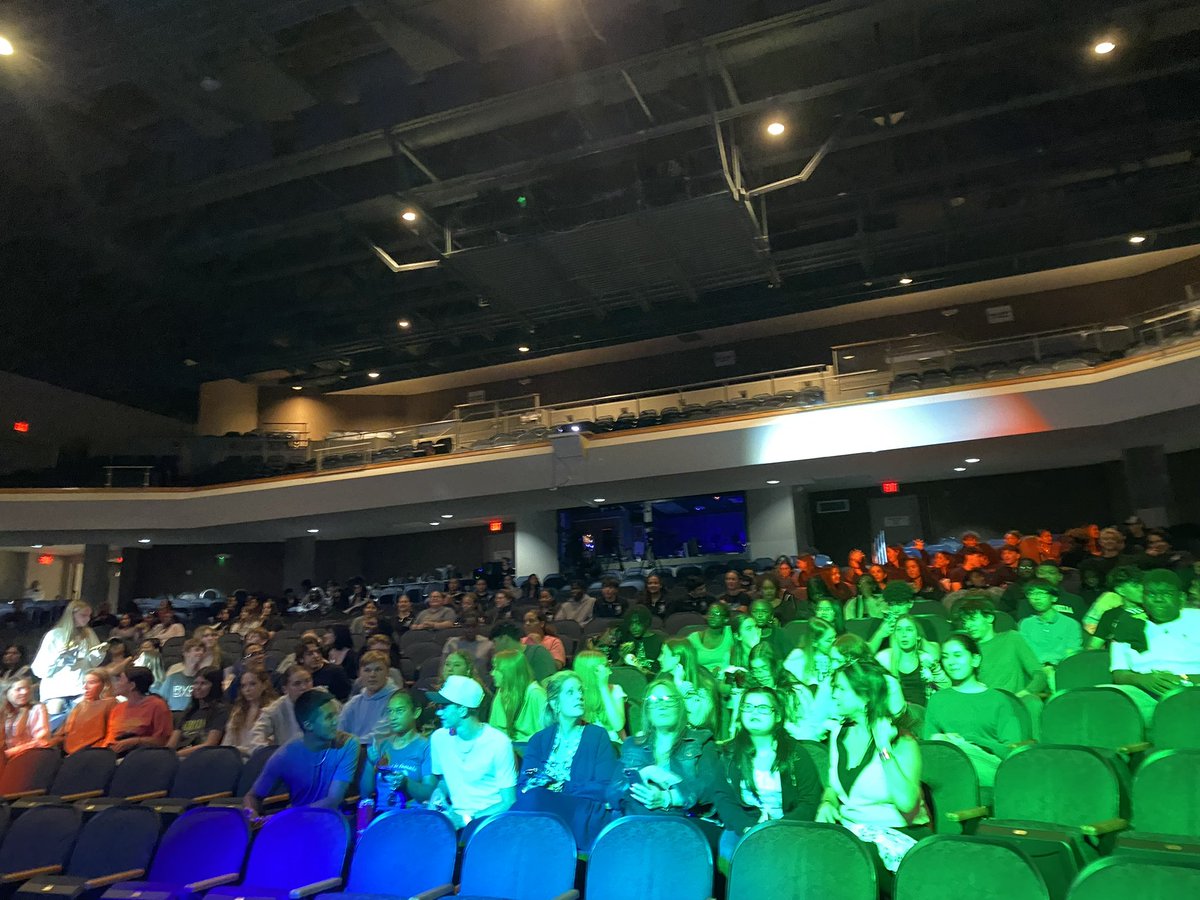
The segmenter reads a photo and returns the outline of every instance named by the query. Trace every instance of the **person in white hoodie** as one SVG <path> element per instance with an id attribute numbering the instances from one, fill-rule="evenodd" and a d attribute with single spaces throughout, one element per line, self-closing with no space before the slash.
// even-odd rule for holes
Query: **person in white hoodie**
<path id="1" fill-rule="evenodd" d="M 299 664 L 294 664 L 285 672 L 284 694 L 262 710 L 252 732 L 251 745 L 255 747 L 271 745 L 280 746 L 301 735 L 301 730 L 294 711 L 295 700 L 306 691 L 313 689 L 312 676 L 308 669 Z"/>
<path id="2" fill-rule="evenodd" d="M 103 660 L 106 647 L 89 626 L 92 610 L 89 604 L 81 600 L 72 600 L 66 607 L 58 623 L 44 637 L 30 669 L 40 680 L 40 698 L 49 712 L 51 730 L 55 729 L 64 721 L 72 706 L 82 697 L 84 676 Z"/>
<path id="3" fill-rule="evenodd" d="M 359 680 L 362 689 L 347 702 L 339 717 L 339 729 L 353 735 L 363 744 L 370 744 L 373 738 L 385 731 L 388 700 L 399 688 L 389 680 L 389 658 L 381 651 L 368 651 L 359 660 Z"/>

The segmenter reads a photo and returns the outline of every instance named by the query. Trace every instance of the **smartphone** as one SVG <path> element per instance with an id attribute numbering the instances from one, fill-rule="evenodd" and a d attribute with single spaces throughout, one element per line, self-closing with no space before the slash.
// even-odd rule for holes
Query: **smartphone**
<path id="1" fill-rule="evenodd" d="M 635 768 L 624 768 L 624 775 L 627 782 L 631 785 L 643 783 L 641 774 L 639 769 Z"/>

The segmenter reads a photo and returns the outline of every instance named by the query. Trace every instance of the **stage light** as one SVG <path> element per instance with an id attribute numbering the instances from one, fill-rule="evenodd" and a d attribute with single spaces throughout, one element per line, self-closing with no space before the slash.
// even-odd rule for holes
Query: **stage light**
<path id="1" fill-rule="evenodd" d="M 784 134 L 786 130 L 786 126 L 781 121 L 773 121 L 766 126 L 767 134 L 773 137 L 778 137 Z"/>
<path id="2" fill-rule="evenodd" d="M 1110 53 L 1115 49 L 1116 45 L 1112 40 L 1102 40 L 1094 45 L 1093 50 L 1096 55 L 1105 55 Z"/>

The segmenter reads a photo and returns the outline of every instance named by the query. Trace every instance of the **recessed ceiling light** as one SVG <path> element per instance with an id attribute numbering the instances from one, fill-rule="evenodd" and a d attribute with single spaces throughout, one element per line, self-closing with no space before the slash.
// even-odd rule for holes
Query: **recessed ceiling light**
<path id="1" fill-rule="evenodd" d="M 40 544 L 35 544 L 31 545 L 32 550 L 33 549 L 41 549 L 45 546 L 44 545 L 39 543 Z"/>
<path id="2" fill-rule="evenodd" d="M 143 544 L 147 544 L 151 543 L 151 539 L 149 538 L 141 538 L 143 539 L 138 539 L 138 543 Z"/>
<path id="3" fill-rule="evenodd" d="M 899 279 L 899 285 L 909 285 L 913 283 L 913 278 L 906 276 L 904 276 Z"/>
<path id="4" fill-rule="evenodd" d="M 307 533 L 312 534 L 320 533 L 318 528 L 309 528 L 308 530 L 307 528 Z"/>
<path id="5" fill-rule="evenodd" d="M 1105 55 L 1112 52 L 1115 49 L 1116 45 L 1112 40 L 1102 40 L 1094 45 L 1093 50 L 1097 55 Z"/>
<path id="6" fill-rule="evenodd" d="M 785 124 L 779 121 L 771 121 L 766 127 L 767 134 L 773 137 L 777 137 L 783 135 L 786 130 Z"/>
<path id="7" fill-rule="evenodd" d="M 0 55 L 9 56 L 13 55 L 15 51 L 11 42 L 2 36 L 0 36 Z"/>
<path id="8" fill-rule="evenodd" d="M 377 379 L 380 377 L 380 373 L 377 371 L 372 371 L 367 373 L 367 377 L 371 379 Z"/>
<path id="9" fill-rule="evenodd" d="M 290 388 L 294 391 L 300 391 L 303 389 L 301 385 L 294 385 Z"/>
<path id="10" fill-rule="evenodd" d="M 411 321 L 406 318 L 400 318 L 397 322 L 397 327 L 401 329 L 407 329 L 411 327 Z"/>
<path id="11" fill-rule="evenodd" d="M 572 424 L 570 427 L 570 431 L 576 433 L 580 432 L 580 426 L 577 424 Z"/>
<path id="12" fill-rule="evenodd" d="M 1135 245 L 1143 243 L 1146 241 L 1146 237 L 1144 235 L 1137 234 L 1131 235 L 1128 239 L 1129 243 Z"/>
<path id="13" fill-rule="evenodd" d="M 522 344 L 518 346 L 517 350 L 521 353 L 529 353 L 531 348 L 527 345 Z"/>
<path id="14" fill-rule="evenodd" d="M 222 86 L 222 82 L 217 78 L 210 76 L 205 76 L 200 80 L 200 85 L 203 90 L 210 93 L 219 90 Z"/>
<path id="15" fill-rule="evenodd" d="M 965 466 L 959 466 L 961 467 L 956 467 L 955 466 L 954 471 L 959 472 L 964 472 L 967 470 Z"/>
<path id="16" fill-rule="evenodd" d="M 410 209 L 408 209 L 401 214 L 401 218 L 407 222 L 415 222 L 418 217 L 416 212 Z"/>
<path id="17" fill-rule="evenodd" d="M 606 498 L 600 497 L 596 497 L 598 498 L 593 498 L 593 502 L 596 503 L 602 503 L 606 502 Z"/>
<path id="18" fill-rule="evenodd" d="M 431 526 L 440 526 L 441 522 L 437 521 L 432 521 L 428 523 Z"/>
<path id="19" fill-rule="evenodd" d="M 776 485 L 780 484 L 780 479 L 771 479 L 766 481 L 766 484 L 771 485 Z"/>
<path id="20" fill-rule="evenodd" d="M 441 518 L 444 519 L 451 519 L 454 517 L 453 514 L 441 514 Z"/>
<path id="21" fill-rule="evenodd" d="M 856 355 L 852 354 L 844 354 L 842 358 L 844 360 L 849 361 L 854 359 Z"/>
<path id="22" fill-rule="evenodd" d="M 981 462 L 980 458 L 967 458 L 963 461 L 969 464 L 973 464 Z"/>

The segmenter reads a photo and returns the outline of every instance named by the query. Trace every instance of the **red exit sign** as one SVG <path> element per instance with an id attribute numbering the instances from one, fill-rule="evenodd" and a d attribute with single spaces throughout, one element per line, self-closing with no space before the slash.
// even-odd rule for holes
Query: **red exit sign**
<path id="1" fill-rule="evenodd" d="M 494 521 L 489 521 L 488 526 L 489 532 L 494 533 L 500 533 L 503 529 L 503 522 L 498 520 Z"/>
<path id="2" fill-rule="evenodd" d="M 881 485 L 882 494 L 897 494 L 899 491 L 899 483 L 896 481 L 884 481 Z"/>
<path id="3" fill-rule="evenodd" d="M 48 554 L 42 554 L 37 557 L 37 564 L 47 566 L 52 565 L 55 561 L 55 556 Z"/>
<path id="4" fill-rule="evenodd" d="M 14 421 L 12 427 L 14 432 L 25 433 L 29 432 L 30 428 L 29 422 L 25 421 Z"/>

